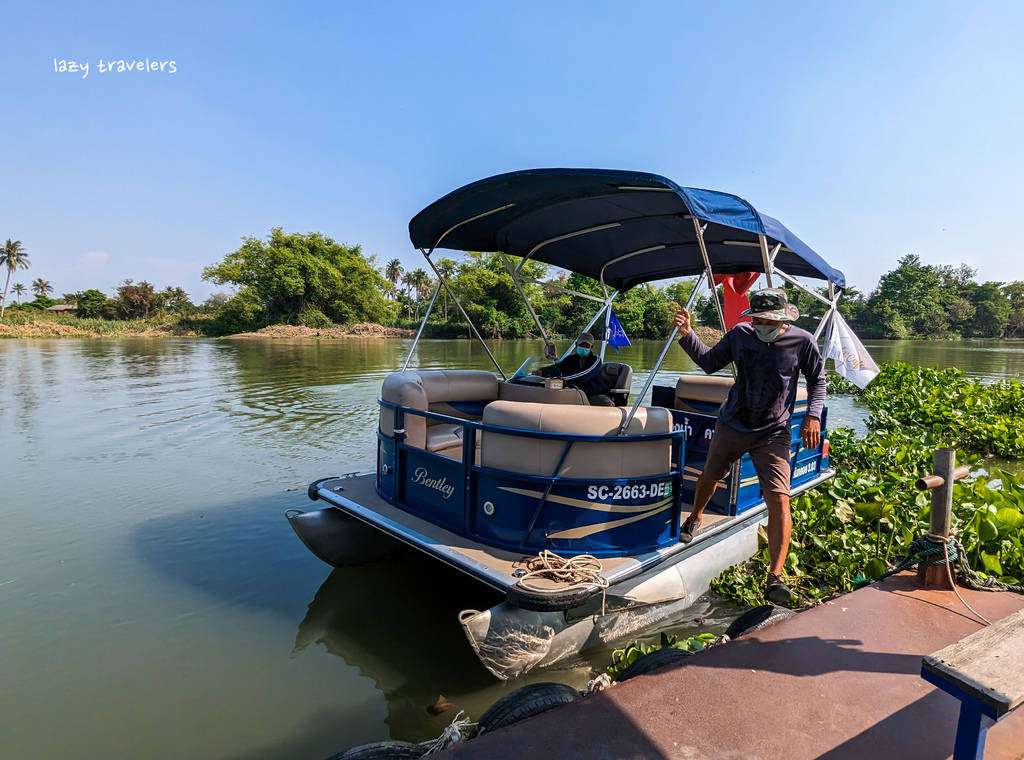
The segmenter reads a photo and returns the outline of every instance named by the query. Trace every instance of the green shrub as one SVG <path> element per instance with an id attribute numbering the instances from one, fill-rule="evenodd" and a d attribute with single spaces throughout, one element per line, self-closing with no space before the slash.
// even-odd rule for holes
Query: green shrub
<path id="1" fill-rule="evenodd" d="M 325 329 L 334 326 L 330 319 L 321 310 L 311 307 L 307 307 L 299 312 L 296 317 L 296 324 L 314 329 Z"/>

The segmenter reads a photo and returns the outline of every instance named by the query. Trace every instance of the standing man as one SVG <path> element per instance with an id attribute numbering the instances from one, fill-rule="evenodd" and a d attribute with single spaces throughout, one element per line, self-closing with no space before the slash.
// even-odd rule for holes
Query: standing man
<path id="1" fill-rule="evenodd" d="M 608 393 L 609 387 L 604 380 L 602 370 L 602 362 L 599 356 L 593 353 L 594 338 L 590 333 L 584 332 L 577 338 L 574 351 L 556 364 L 534 371 L 533 374 L 545 377 L 561 377 L 567 385 L 581 390 L 587 397 L 590 405 L 597 406 L 615 406 Z"/>
<path id="2" fill-rule="evenodd" d="M 752 323 L 741 323 L 730 329 L 716 345 L 709 348 L 692 332 L 690 314 L 684 307 L 675 316 L 675 325 L 681 336 L 679 344 L 695 363 L 709 375 L 735 362 L 737 377 L 721 410 L 708 453 L 705 468 L 697 481 L 692 512 L 681 527 L 681 541 L 690 542 L 700 526 L 702 514 L 720 481 L 724 479 L 733 463 L 749 452 L 770 514 L 767 527 L 770 565 L 764 596 L 770 603 L 787 603 L 793 594 L 782 579 L 791 534 L 790 491 L 791 418 L 797 393 L 798 374 L 802 372 L 807 381 L 808 409 L 801 430 L 802 444 L 809 449 L 820 446 L 820 421 L 826 390 L 823 361 L 813 335 L 792 324 L 800 314 L 788 301 L 785 291 L 773 288 L 755 291 L 750 297 L 750 307 L 740 315 L 752 317 Z"/>

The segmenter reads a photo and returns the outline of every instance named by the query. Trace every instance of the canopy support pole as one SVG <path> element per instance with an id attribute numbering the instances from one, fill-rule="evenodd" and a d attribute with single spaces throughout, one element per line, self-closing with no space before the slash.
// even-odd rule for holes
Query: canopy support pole
<path id="1" fill-rule="evenodd" d="M 403 372 L 407 370 L 409 362 L 416 348 L 432 310 L 438 295 L 443 287 L 441 282 L 439 281 L 425 313 L 422 321 L 413 341 L 402 368 Z"/>
<path id="2" fill-rule="evenodd" d="M 637 398 L 626 419 L 620 428 L 619 435 L 625 435 L 625 431 L 640 405 L 643 398 L 653 382 L 656 374 L 662 363 L 670 347 L 675 340 L 678 333 L 678 328 L 674 327 L 656 363 Z M 685 308 L 689 311 L 695 301 L 699 291 L 699 280 L 694 286 L 689 297 Z"/>
<path id="3" fill-rule="evenodd" d="M 825 327 L 838 311 L 838 303 L 841 297 L 842 293 L 837 294 L 834 283 L 829 282 L 828 287 L 830 300 L 829 308 L 822 317 L 815 331 L 814 336 L 816 342 L 823 332 Z"/>
<path id="4" fill-rule="evenodd" d="M 806 293 L 814 298 L 831 307 L 833 305 L 833 301 L 826 297 L 808 288 L 799 282 L 793 277 L 778 269 L 774 271 L 784 280 L 796 288 Z"/>
<path id="5" fill-rule="evenodd" d="M 713 299 L 723 332 L 727 331 L 722 305 L 717 296 L 713 273 L 706 247 L 703 234 L 707 226 L 706 222 L 702 227 L 698 220 L 694 219 L 693 221 L 697 236 L 699 245 L 705 266 L 709 288 Z M 735 378 L 735 368 L 733 372 Z"/>
<path id="6" fill-rule="evenodd" d="M 550 290 L 556 290 L 563 293 L 576 296 L 601 303 L 605 303 L 606 298 L 583 293 L 567 288 L 561 286 L 549 281 L 545 281 L 534 278 L 520 276 L 521 280 L 535 284 Z"/>
<path id="7" fill-rule="evenodd" d="M 606 308 L 610 307 L 611 301 L 617 293 L 617 291 L 613 290 L 607 301 L 601 301 L 604 305 L 599 309 L 597 311 L 583 329 L 582 332 L 586 332 L 590 330 L 604 312 Z M 575 344 L 571 343 L 568 349 L 564 352 L 559 361 L 564 360 L 574 349 Z"/>
<path id="8" fill-rule="evenodd" d="M 600 358 L 603 363 L 604 360 L 607 346 L 610 335 L 610 323 L 612 312 L 611 303 L 610 298 L 606 304 L 605 313 L 604 328 L 600 353 Z"/>
<path id="9" fill-rule="evenodd" d="M 438 278 L 440 283 L 444 286 L 445 290 L 455 303 L 466 320 L 472 333 L 480 343 L 496 368 L 501 375 L 503 380 L 508 380 L 507 376 L 493 355 L 457 297 L 430 258 L 433 249 L 429 252 L 419 249 Z"/>
<path id="10" fill-rule="evenodd" d="M 498 251 L 500 256 L 529 312 L 540 332 L 542 338 L 546 344 L 550 343 L 547 333 L 528 298 L 520 281 L 518 271 L 512 267 L 510 262 L 504 252 Z"/>
<path id="11" fill-rule="evenodd" d="M 772 289 L 773 285 L 772 279 L 773 259 L 769 254 L 767 243 L 767 237 L 761 233 L 758 237 L 760 246 L 767 287 Z M 707 265 L 707 257 L 705 254 L 705 261 Z M 701 247 L 703 252 L 704 248 L 702 243 Z"/>

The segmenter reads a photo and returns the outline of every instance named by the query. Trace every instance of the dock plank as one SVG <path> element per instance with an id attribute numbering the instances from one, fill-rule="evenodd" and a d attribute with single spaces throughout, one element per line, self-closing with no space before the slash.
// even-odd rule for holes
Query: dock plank
<path id="1" fill-rule="evenodd" d="M 925 669 L 1001 712 L 1008 712 L 1024 702 L 1024 609 L 924 658 L 923 663 Z"/>

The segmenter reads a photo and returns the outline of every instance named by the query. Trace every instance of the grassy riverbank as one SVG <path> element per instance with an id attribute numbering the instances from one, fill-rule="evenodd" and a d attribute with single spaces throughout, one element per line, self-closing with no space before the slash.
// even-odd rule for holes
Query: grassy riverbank
<path id="1" fill-rule="evenodd" d="M 0 338 L 133 338 L 182 337 L 280 338 L 410 338 L 416 333 L 412 330 L 366 323 L 351 325 L 333 325 L 318 329 L 301 326 L 281 325 L 267 327 L 257 331 L 226 335 L 213 317 L 203 316 L 180 318 L 157 317 L 146 319 L 118 320 L 94 319 L 34 313 L 16 313 L 6 315 L 0 322 Z"/>
<path id="2" fill-rule="evenodd" d="M 793 500 L 793 530 L 786 571 L 795 593 L 794 606 L 807 606 L 853 589 L 865 581 L 878 578 L 905 555 L 910 543 L 928 528 L 930 494 L 913 490 L 914 480 L 931 472 L 936 447 L 956 447 L 958 464 L 972 464 L 973 477 L 954 486 L 954 523 L 972 569 L 1007 583 L 1019 585 L 1024 577 L 1024 488 L 1014 476 L 986 469 L 987 458 L 1024 459 L 1024 385 L 1013 379 L 987 385 L 955 369 L 926 369 L 898 363 L 884 366 L 881 375 L 862 392 L 837 377 L 830 377 L 830 393 L 856 393 L 871 411 L 868 434 L 860 439 L 848 428 L 830 432 L 832 464 L 839 472 L 833 480 Z M 765 543 L 751 561 L 730 568 L 712 584 L 716 592 L 747 605 L 759 604 L 769 560 Z"/>
<path id="3" fill-rule="evenodd" d="M 251 332 L 225 333 L 220 323 L 212 316 L 169 318 L 165 316 L 144 319 L 122 320 L 91 319 L 34 312 L 30 314 L 14 312 L 0 319 L 0 338 L 101 338 L 172 337 L 223 337 L 237 339 L 317 338 L 322 339 L 359 338 L 413 338 L 419 323 L 402 322 L 398 325 L 383 325 L 372 323 L 360 323 L 352 325 L 329 325 L 317 328 L 298 325 L 273 325 Z M 469 338 L 466 325 L 428 324 L 424 330 L 424 339 L 448 339 Z M 712 345 L 721 338 L 721 331 L 699 326 L 694 329 L 707 344 Z M 572 340 L 577 336 L 554 336 L 561 340 Z"/>
<path id="4" fill-rule="evenodd" d="M 202 323 L 209 319 L 169 320 L 165 318 L 118 320 L 94 319 L 33 313 L 16 313 L 6 315 L 0 322 L 0 338 L 109 338 L 182 336 L 195 337 L 203 334 Z"/>

